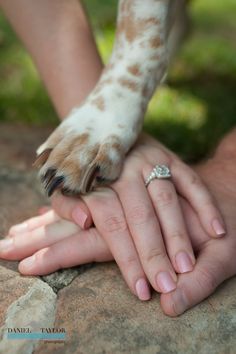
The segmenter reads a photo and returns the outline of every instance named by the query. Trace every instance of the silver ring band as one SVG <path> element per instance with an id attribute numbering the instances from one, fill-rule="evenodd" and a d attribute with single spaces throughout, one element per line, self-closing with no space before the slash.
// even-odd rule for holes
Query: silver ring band
<path id="1" fill-rule="evenodd" d="M 167 179 L 171 178 L 171 173 L 169 167 L 165 165 L 156 165 L 153 169 L 150 174 L 147 178 L 145 182 L 145 186 L 147 187 L 151 181 L 153 181 L 155 179 Z"/>

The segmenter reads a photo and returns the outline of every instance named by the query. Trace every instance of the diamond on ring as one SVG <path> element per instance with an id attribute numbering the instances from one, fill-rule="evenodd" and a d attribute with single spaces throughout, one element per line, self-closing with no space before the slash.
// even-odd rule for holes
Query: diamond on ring
<path id="1" fill-rule="evenodd" d="M 157 179 L 166 179 L 171 178 L 171 173 L 169 167 L 165 165 L 156 165 L 153 169 L 148 177 L 145 182 L 145 186 L 147 187 L 152 180 Z"/>

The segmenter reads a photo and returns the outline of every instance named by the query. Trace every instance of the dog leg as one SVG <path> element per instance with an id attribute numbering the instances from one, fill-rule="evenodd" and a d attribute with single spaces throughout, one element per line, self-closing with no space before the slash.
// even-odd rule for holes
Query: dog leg
<path id="1" fill-rule="evenodd" d="M 165 74 L 167 65 L 166 41 L 169 0 L 120 0 L 118 14 L 116 36 L 113 51 L 109 62 L 104 70 L 98 83 L 86 100 L 80 107 L 74 109 L 38 150 L 39 157 L 36 161 L 36 165 L 41 165 L 40 176 L 49 195 L 59 188 L 64 192 L 85 193 L 101 182 L 113 181 L 119 176 L 124 157 L 136 140 L 141 130 L 147 105 L 155 89 Z"/>

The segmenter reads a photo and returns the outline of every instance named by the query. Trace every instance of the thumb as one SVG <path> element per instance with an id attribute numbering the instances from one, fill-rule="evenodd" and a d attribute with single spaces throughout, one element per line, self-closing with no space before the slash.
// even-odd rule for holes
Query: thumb
<path id="1" fill-rule="evenodd" d="M 181 274 L 179 277 L 178 285 L 176 290 L 170 293 L 161 295 L 161 305 L 164 312 L 165 313 L 170 316 L 177 316 L 183 313 L 188 309 L 199 303 L 213 293 L 217 286 L 226 279 L 233 275 L 233 273 L 227 265 L 232 264 L 232 260 L 229 259 L 229 253 L 223 246 L 221 240 L 217 240 L 217 245 L 214 239 L 215 244 L 209 242 L 204 249 L 202 249 L 198 257 L 197 262 L 193 271 L 189 273 Z"/>
<path id="2" fill-rule="evenodd" d="M 51 198 L 51 203 L 53 208 L 60 217 L 67 220 L 75 222 L 78 225 L 83 229 L 85 229 L 89 228 L 92 224 L 92 217 L 90 212 L 85 202 L 78 198 L 65 196 L 63 195 L 59 192 L 55 192 Z"/>

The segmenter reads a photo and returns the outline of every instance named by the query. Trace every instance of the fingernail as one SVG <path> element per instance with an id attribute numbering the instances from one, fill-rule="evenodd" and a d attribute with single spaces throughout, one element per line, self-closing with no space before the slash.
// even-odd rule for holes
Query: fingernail
<path id="1" fill-rule="evenodd" d="M 178 315 L 182 314 L 183 313 L 187 310 L 189 306 L 186 298 L 183 293 L 180 289 L 176 289 L 176 290 L 172 295 L 173 306 L 174 312 Z"/>
<path id="2" fill-rule="evenodd" d="M 27 231 L 28 227 L 28 224 L 25 222 L 18 224 L 13 226 L 10 230 L 12 232 L 14 232 L 18 233 Z"/>
<path id="3" fill-rule="evenodd" d="M 30 268 L 34 265 L 35 261 L 35 257 L 34 255 L 25 259 L 21 262 L 21 267 L 23 266 L 27 268 Z"/>
<path id="4" fill-rule="evenodd" d="M 147 282 L 143 277 L 136 282 L 135 288 L 136 286 L 136 291 L 139 299 L 142 300 L 149 300 L 151 296 L 149 287 Z"/>
<path id="5" fill-rule="evenodd" d="M 220 219 L 214 219 L 212 223 L 212 226 L 217 236 L 222 236 L 226 234 L 226 231 L 222 224 L 219 220 Z"/>
<path id="6" fill-rule="evenodd" d="M 87 214 L 80 208 L 75 208 L 72 213 L 72 216 L 75 222 L 82 228 L 86 227 L 85 226 L 85 224 L 88 218 Z"/>
<path id="7" fill-rule="evenodd" d="M 193 265 L 191 260 L 189 256 L 186 252 L 179 252 L 175 257 L 178 268 L 180 273 L 184 273 L 189 272 L 193 270 Z"/>
<path id="8" fill-rule="evenodd" d="M 161 272 L 156 276 L 156 280 L 157 284 L 160 288 L 163 293 L 167 293 L 173 291 L 175 288 L 176 290 L 176 284 L 172 278 L 169 272 Z"/>
<path id="9" fill-rule="evenodd" d="M 0 252 L 2 251 L 4 252 L 10 250 L 13 244 L 13 240 L 12 238 L 8 238 L 8 239 L 1 240 L 0 243 Z"/>

